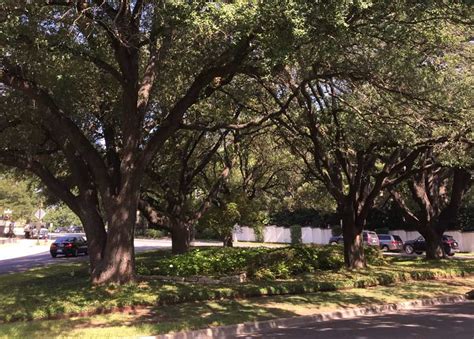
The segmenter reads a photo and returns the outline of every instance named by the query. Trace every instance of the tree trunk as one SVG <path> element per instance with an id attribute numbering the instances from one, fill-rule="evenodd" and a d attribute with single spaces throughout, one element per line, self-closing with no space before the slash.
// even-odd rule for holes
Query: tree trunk
<path id="1" fill-rule="evenodd" d="M 172 218 L 171 223 L 172 247 L 172 254 L 182 254 L 188 252 L 190 247 L 191 233 L 191 229 L 188 224 L 176 218 Z"/>
<path id="2" fill-rule="evenodd" d="M 102 217 L 97 212 L 96 208 L 90 209 L 84 209 L 80 216 L 80 218 L 85 230 L 87 240 L 88 250 L 90 265 L 90 270 L 92 273 L 103 258 L 103 256 L 107 240 L 107 233 L 106 233 Z"/>
<path id="3" fill-rule="evenodd" d="M 224 247 L 233 247 L 233 242 L 232 235 L 224 237 L 223 244 Z"/>
<path id="4" fill-rule="evenodd" d="M 342 227 L 343 229 L 344 251 L 344 256 L 345 266 L 350 269 L 357 269 L 366 267 L 363 245 L 362 229 L 358 228 L 356 223 L 354 210 L 350 207 L 347 207 L 342 210 L 344 210 L 342 219 L 343 223 Z"/>
<path id="5" fill-rule="evenodd" d="M 129 193 L 117 198 L 113 208 L 109 208 L 107 213 L 108 227 L 107 240 L 102 259 L 91 273 L 92 277 L 92 283 L 96 285 L 110 283 L 125 284 L 134 281 L 135 277 L 134 229 L 136 220 L 136 215 L 138 200 L 134 195 Z"/>
<path id="6" fill-rule="evenodd" d="M 438 260 L 446 256 L 443 246 L 442 241 L 442 233 L 438 233 L 433 225 L 428 225 L 425 231 L 421 232 L 425 239 L 426 251 L 426 259 L 431 260 Z"/>

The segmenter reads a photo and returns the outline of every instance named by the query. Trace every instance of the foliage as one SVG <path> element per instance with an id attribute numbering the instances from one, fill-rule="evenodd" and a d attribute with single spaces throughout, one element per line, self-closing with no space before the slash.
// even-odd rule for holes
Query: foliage
<path id="1" fill-rule="evenodd" d="M 325 225 L 328 219 L 327 215 L 317 210 L 306 208 L 301 208 L 294 210 L 281 210 L 275 213 L 270 216 L 270 223 L 280 226 L 290 226 L 296 224 L 304 226 L 320 227 Z"/>
<path id="2" fill-rule="evenodd" d="M 262 279 L 287 279 L 303 273 L 309 273 L 318 270 L 340 270 L 344 264 L 342 246 L 307 246 L 299 245 L 295 246 L 274 249 L 264 248 L 216 248 L 196 249 L 184 254 L 176 256 L 161 258 L 155 261 L 150 261 L 138 268 L 138 274 L 151 274 L 177 276 L 208 275 L 213 276 L 222 276 L 245 273 L 251 278 Z M 384 262 L 381 252 L 373 248 L 366 248 L 367 263 L 381 266 Z"/>
<path id="3" fill-rule="evenodd" d="M 80 220 L 67 206 L 63 204 L 59 204 L 59 205 L 48 208 L 46 212 L 47 212 L 43 220 L 47 223 L 53 223 L 54 228 L 60 227 L 64 227 L 72 225 L 82 225 Z"/>
<path id="4" fill-rule="evenodd" d="M 142 337 L 172 332 L 187 331 L 216 326 L 222 326 L 264 320 L 293 317 L 300 315 L 307 315 L 308 309 L 317 313 L 334 311 L 347 307 L 369 307 L 375 304 L 385 304 L 402 302 L 415 299 L 441 297 L 447 294 L 462 294 L 472 289 L 474 282 L 473 278 L 442 281 L 420 281 L 415 284 L 411 283 L 405 283 L 368 289 L 351 289 L 339 291 L 330 291 L 301 295 L 288 295 L 232 300 L 221 300 L 196 302 L 174 305 L 147 307 L 139 311 L 141 316 L 137 317 L 137 312 L 124 312 L 66 319 L 44 320 L 3 324 L 0 328 L 0 338 L 25 338 L 38 337 L 51 338 L 67 334 L 72 337 L 87 338 L 103 338 L 116 337 L 118 332 L 123 337 Z M 90 326 L 90 324 L 100 324 L 100 326 Z M 446 318 L 452 315 L 447 313 Z"/>
<path id="5" fill-rule="evenodd" d="M 322 291 L 333 291 L 355 287 L 364 287 L 382 285 L 392 285 L 397 282 L 445 278 L 474 274 L 474 260 L 447 260 L 436 263 L 415 259 L 390 259 L 390 265 L 373 267 L 359 271 L 342 271 L 321 270 L 301 276 L 299 280 L 253 282 L 241 284 L 231 284 L 211 285 L 178 283 L 170 284 L 151 279 L 137 284 L 120 286 L 114 285 L 91 288 L 86 263 L 72 263 L 32 269 L 26 272 L 0 276 L 0 323 L 20 320 L 26 321 L 56 317 L 73 313 L 98 311 L 102 312 L 117 307 L 140 305 L 166 305 L 203 300 L 216 300 L 263 296 L 311 293 Z M 148 265 L 169 255 L 166 251 L 157 251 L 137 255 L 138 264 Z M 222 250 L 227 253 L 230 249 Z M 196 308 L 194 302 L 191 307 Z"/>
<path id="6" fill-rule="evenodd" d="M 302 240 L 302 229 L 300 225 L 291 225 L 290 228 L 291 244 L 295 245 L 300 244 L 301 244 Z"/>
<path id="7" fill-rule="evenodd" d="M 140 229 L 136 229 L 135 233 L 135 237 L 140 237 L 154 239 L 159 239 L 164 237 L 168 234 L 165 231 L 156 229 L 146 229 L 144 230 Z"/>
<path id="8" fill-rule="evenodd" d="M 229 236 L 231 236 L 233 230 L 236 224 L 240 222 L 241 216 L 237 204 L 233 202 L 224 204 L 224 206 L 216 207 L 210 210 L 199 222 L 202 227 L 213 230 L 219 237 L 220 239 L 224 239 Z"/>
<path id="9" fill-rule="evenodd" d="M 4 210 L 8 209 L 12 210 L 11 220 L 23 219 L 26 220 L 33 217 L 34 211 L 39 207 L 39 203 L 41 199 L 41 195 L 34 190 L 29 181 L 18 179 L 6 174 L 0 174 L 0 215 L 3 215 Z"/>

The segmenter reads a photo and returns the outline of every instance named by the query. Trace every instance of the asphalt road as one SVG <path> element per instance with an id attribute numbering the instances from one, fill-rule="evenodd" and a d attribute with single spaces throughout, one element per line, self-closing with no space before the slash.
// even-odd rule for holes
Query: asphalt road
<path id="1" fill-rule="evenodd" d="M 47 247 L 43 252 L 29 255 L 22 255 L 21 251 L 20 249 L 17 257 L 9 259 L 0 260 L 0 275 L 9 273 L 20 272 L 36 267 L 47 265 L 88 260 L 88 256 L 80 255 L 77 257 L 67 257 L 59 256 L 56 258 L 52 258 Z M 135 239 L 135 249 L 136 253 L 152 250 L 160 249 L 171 248 L 171 241 L 167 239 Z M 196 242 L 195 245 L 202 246 L 211 245 L 215 245 L 215 244 L 204 242 Z M 15 251 L 14 247 L 9 250 Z"/>
<path id="2" fill-rule="evenodd" d="M 346 338 L 357 339 L 365 339 L 380 338 L 387 339 L 412 338 L 447 339 L 474 339 L 474 302 L 466 302 L 464 303 L 420 308 L 394 313 L 323 322 L 308 323 L 297 327 L 278 328 L 267 331 L 257 332 L 237 336 L 233 338 L 307 338 L 342 339 Z"/>

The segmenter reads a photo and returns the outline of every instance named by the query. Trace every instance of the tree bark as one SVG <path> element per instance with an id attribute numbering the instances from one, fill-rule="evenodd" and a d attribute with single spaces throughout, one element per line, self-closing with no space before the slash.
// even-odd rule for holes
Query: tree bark
<path id="1" fill-rule="evenodd" d="M 445 229 L 441 229 L 441 232 L 438 232 L 434 226 L 430 225 L 424 229 L 421 233 L 425 239 L 426 253 L 426 260 L 438 260 L 447 256 L 446 255 L 442 242 L 442 235 Z"/>
<path id="2" fill-rule="evenodd" d="M 341 209 L 343 210 L 342 222 L 344 246 L 344 256 L 345 266 L 350 269 L 357 269 L 366 267 L 366 263 L 364 253 L 363 245 L 362 228 L 358 227 L 356 220 L 356 217 L 354 209 L 352 206 L 345 206 Z"/>
<path id="3" fill-rule="evenodd" d="M 350 269 L 357 269 L 366 267 L 365 257 L 364 255 L 362 234 L 356 231 L 354 227 L 347 225 L 343 225 L 344 249 L 344 256 L 345 266 Z"/>
<path id="4" fill-rule="evenodd" d="M 183 221 L 176 218 L 172 218 L 171 222 L 172 248 L 172 254 L 182 254 L 188 252 L 190 247 L 191 233 L 191 228 L 188 224 Z"/>
<path id="5" fill-rule="evenodd" d="M 111 283 L 125 284 L 135 281 L 135 264 L 134 241 L 134 231 L 136 220 L 136 215 L 138 200 L 138 189 L 137 192 L 124 192 L 115 199 L 114 205 L 106 211 L 108 224 L 107 240 L 102 259 L 91 273 L 92 277 L 92 283 L 96 285 Z"/>
<path id="6" fill-rule="evenodd" d="M 223 247 L 233 247 L 233 242 L 232 235 L 224 237 L 223 243 Z"/>
<path id="7" fill-rule="evenodd" d="M 104 250 L 106 246 L 107 240 L 107 235 L 102 218 L 95 208 L 81 208 L 82 212 L 79 217 L 84 227 L 85 232 L 87 240 L 88 250 L 90 265 L 90 272 L 93 272 L 99 264 L 103 258 Z"/>

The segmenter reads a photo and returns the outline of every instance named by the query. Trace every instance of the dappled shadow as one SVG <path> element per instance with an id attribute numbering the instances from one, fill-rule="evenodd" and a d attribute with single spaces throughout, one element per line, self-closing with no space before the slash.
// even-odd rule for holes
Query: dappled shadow
<path id="1" fill-rule="evenodd" d="M 146 327 L 147 334 L 166 333 L 172 331 L 177 331 L 207 327 L 232 324 L 249 321 L 279 318 L 295 317 L 295 313 L 275 308 L 266 308 L 243 304 L 238 301 L 229 301 L 223 305 L 210 303 L 204 304 L 187 303 L 179 305 L 143 309 L 129 312 L 125 315 L 111 315 L 82 318 L 75 318 L 67 320 L 56 320 L 36 321 L 28 323 L 5 324 L 0 330 L 0 335 L 11 337 L 16 337 L 20 334 L 25 335 L 41 332 L 46 333 L 52 337 L 70 335 L 75 330 L 87 328 L 101 328 L 131 326 L 137 326 Z"/>
<path id="2" fill-rule="evenodd" d="M 285 336 L 293 338 L 366 338 L 404 338 L 411 337 L 434 338 L 471 338 L 474 331 L 474 303 L 463 303 L 465 304 L 447 305 L 419 309 L 392 314 L 387 314 L 376 316 L 369 316 L 352 319 L 338 320 L 318 323 L 313 322 L 282 328 L 276 328 L 265 331 L 260 331 L 232 336 L 236 338 L 280 338 Z"/>

